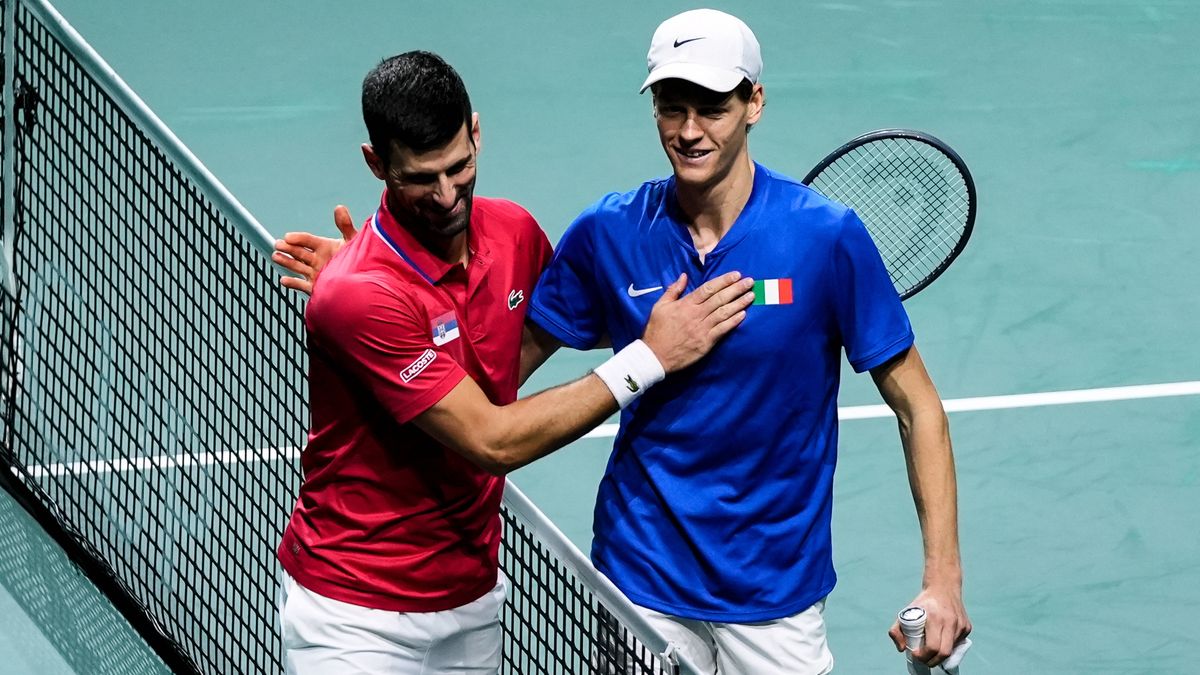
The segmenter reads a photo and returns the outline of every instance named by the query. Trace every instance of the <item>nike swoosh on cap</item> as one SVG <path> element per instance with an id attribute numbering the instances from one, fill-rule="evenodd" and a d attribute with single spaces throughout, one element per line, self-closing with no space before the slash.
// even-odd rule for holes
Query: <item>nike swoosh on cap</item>
<path id="1" fill-rule="evenodd" d="M 636 289 L 632 283 L 628 286 L 627 292 L 630 297 L 637 297 L 660 290 L 664 287 L 662 285 L 643 289 Z"/>
<path id="2" fill-rule="evenodd" d="M 685 44 L 695 41 L 705 39 L 705 37 L 696 37 L 683 40 L 676 39 L 674 42 L 674 47 L 677 48 Z"/>

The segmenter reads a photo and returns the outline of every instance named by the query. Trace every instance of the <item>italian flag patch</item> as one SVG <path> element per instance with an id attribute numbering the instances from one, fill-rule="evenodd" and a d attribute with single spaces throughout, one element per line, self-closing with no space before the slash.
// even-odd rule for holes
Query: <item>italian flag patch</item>
<path id="1" fill-rule="evenodd" d="M 792 279 L 767 279 L 765 280 L 756 280 L 754 284 L 754 305 L 772 305 L 793 304 Z"/>

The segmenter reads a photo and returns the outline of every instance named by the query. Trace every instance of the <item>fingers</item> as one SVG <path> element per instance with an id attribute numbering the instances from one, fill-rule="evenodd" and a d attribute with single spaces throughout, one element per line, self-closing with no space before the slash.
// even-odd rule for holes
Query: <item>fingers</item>
<path id="1" fill-rule="evenodd" d="M 924 662 L 931 666 L 939 665 L 948 657 L 953 650 L 956 639 L 956 632 L 950 623 L 943 621 L 934 626 L 927 626 L 926 643 L 921 651 Z"/>
<path id="2" fill-rule="evenodd" d="M 686 287 L 687 279 L 686 273 L 683 273 L 671 284 L 667 287 L 662 295 L 656 302 L 656 305 L 677 300 L 681 295 Z"/>
<path id="3" fill-rule="evenodd" d="M 708 301 L 723 290 L 736 283 L 741 279 L 741 274 L 735 271 L 726 273 L 714 279 L 709 280 L 687 296 L 698 304 L 702 304 Z"/>
<path id="4" fill-rule="evenodd" d="M 291 252 L 284 250 L 278 250 L 272 254 L 272 261 L 278 265 L 298 274 L 302 274 L 306 276 L 312 272 L 312 262 L 311 251 L 303 250 Z"/>
<path id="5" fill-rule="evenodd" d="M 334 222 L 344 241 L 350 241 L 357 233 L 357 229 L 347 207 L 343 205 L 337 205 L 334 211 Z"/>
<path id="6" fill-rule="evenodd" d="M 903 652 L 907 644 L 898 622 L 894 622 L 888 633 L 898 652 Z"/>
<path id="7" fill-rule="evenodd" d="M 710 332 L 710 336 L 714 341 L 728 333 L 738 326 L 745 318 L 746 311 L 742 309 L 732 313 L 729 317 L 722 320 L 715 325 Z"/>
<path id="8" fill-rule="evenodd" d="M 743 321 L 746 315 L 746 308 L 752 304 L 754 297 L 753 292 L 747 291 L 728 302 L 720 305 L 708 314 L 707 320 L 714 326 L 710 331 L 710 335 L 714 340 L 723 336 Z"/>
<path id="9" fill-rule="evenodd" d="M 739 310 L 752 303 L 754 296 L 752 291 L 754 286 L 753 278 L 738 278 L 732 283 L 721 288 L 703 303 L 702 307 L 711 314 L 719 314 L 731 304 L 736 304 Z M 717 317 L 718 322 L 728 317 L 728 313 Z M 730 277 L 738 273 L 730 273 Z"/>
<path id="10" fill-rule="evenodd" d="M 312 291 L 312 283 L 305 279 L 287 276 L 280 276 L 280 284 L 286 288 L 298 291 L 310 295 Z"/>
<path id="11" fill-rule="evenodd" d="M 287 245 L 313 250 L 317 249 L 326 238 L 306 232 L 289 232 L 284 235 L 282 242 Z M 280 241 L 276 241 L 276 248 L 278 249 L 280 245 Z"/>
<path id="12" fill-rule="evenodd" d="M 922 647 L 914 652 L 914 658 L 930 666 L 937 666 L 944 662 L 953 652 L 958 642 L 970 632 L 969 623 L 965 623 L 953 616 L 939 620 L 931 615 L 931 621 L 926 626 L 925 638 Z"/>

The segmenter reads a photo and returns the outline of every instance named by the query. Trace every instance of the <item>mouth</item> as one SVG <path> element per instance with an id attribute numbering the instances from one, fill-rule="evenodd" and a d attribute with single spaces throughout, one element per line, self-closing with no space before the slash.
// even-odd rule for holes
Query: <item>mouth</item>
<path id="1" fill-rule="evenodd" d="M 692 149 L 685 149 L 678 147 L 673 147 L 674 153 L 686 164 L 700 164 L 706 157 L 712 153 L 712 150 Z"/>
<path id="2" fill-rule="evenodd" d="M 453 219 L 461 215 L 465 208 L 466 200 L 460 199 L 454 206 L 449 209 L 444 210 L 439 208 L 431 208 L 426 210 L 426 217 L 434 221 L 445 221 Z"/>

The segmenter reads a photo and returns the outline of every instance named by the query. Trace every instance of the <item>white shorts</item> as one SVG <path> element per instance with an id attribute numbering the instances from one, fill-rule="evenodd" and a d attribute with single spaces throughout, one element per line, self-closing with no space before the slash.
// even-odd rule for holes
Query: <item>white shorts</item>
<path id="1" fill-rule="evenodd" d="M 435 612 L 398 612 L 372 609 L 327 598 L 305 588 L 284 572 L 278 598 L 286 671 L 290 675 L 345 675 L 385 673 L 403 675 L 495 674 L 500 669 L 502 634 L 498 614 L 507 592 L 506 577 L 501 573 L 494 589 L 475 601 L 453 609 Z"/>
<path id="2" fill-rule="evenodd" d="M 721 623 L 679 618 L 635 605 L 636 609 L 686 657 L 704 673 L 719 675 L 823 675 L 833 670 L 834 660 L 827 643 L 823 612 L 825 601 L 821 600 L 802 612 L 777 620 L 755 623 Z"/>

